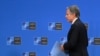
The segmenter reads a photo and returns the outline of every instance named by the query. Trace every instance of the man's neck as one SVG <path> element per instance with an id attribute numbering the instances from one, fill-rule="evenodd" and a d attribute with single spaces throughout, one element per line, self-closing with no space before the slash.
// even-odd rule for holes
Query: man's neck
<path id="1" fill-rule="evenodd" d="M 78 18 L 74 18 L 72 22 L 71 22 L 73 25 Z"/>

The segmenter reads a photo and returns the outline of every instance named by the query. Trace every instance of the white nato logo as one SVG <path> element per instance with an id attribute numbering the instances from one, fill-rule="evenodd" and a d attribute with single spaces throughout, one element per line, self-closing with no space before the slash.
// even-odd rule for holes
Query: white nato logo
<path id="1" fill-rule="evenodd" d="M 41 41 L 41 37 L 35 37 L 34 40 L 34 45 L 39 45 Z"/>
<path id="2" fill-rule="evenodd" d="M 55 26 L 55 22 L 51 22 L 50 24 L 49 22 L 48 29 L 49 30 L 51 30 L 49 31 L 54 30 Z"/>
<path id="3" fill-rule="evenodd" d="M 23 53 L 23 56 L 29 56 L 29 54 L 30 53 L 27 52 Z"/>
<path id="4" fill-rule="evenodd" d="M 94 38 L 92 37 L 87 39 L 90 39 L 88 41 L 89 45 L 93 44 L 94 40 Z"/>
<path id="5" fill-rule="evenodd" d="M 12 45 L 14 41 L 14 37 L 8 37 L 7 41 L 7 45 Z"/>
<path id="6" fill-rule="evenodd" d="M 29 25 L 29 22 L 24 22 L 22 26 L 22 30 L 26 30 Z"/>
<path id="7" fill-rule="evenodd" d="M 67 43 L 67 37 L 62 37 L 60 41 L 60 42 L 62 46 L 66 41 Z"/>

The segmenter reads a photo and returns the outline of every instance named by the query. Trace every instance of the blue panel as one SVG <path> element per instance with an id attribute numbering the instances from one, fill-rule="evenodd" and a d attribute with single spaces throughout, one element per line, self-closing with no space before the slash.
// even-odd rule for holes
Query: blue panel
<path id="1" fill-rule="evenodd" d="M 100 19 L 100 7 L 99 5 L 100 1 L 98 0 L 0 0 L 0 56 L 21 56 L 24 54 L 22 53 L 36 52 L 36 55 L 39 56 L 48 56 L 55 42 L 55 41 L 59 41 L 62 37 L 66 37 L 69 29 L 70 27 L 70 25 L 65 18 L 66 8 L 67 7 L 74 4 L 79 6 L 81 13 L 81 19 L 84 23 L 88 23 L 89 28 L 88 29 L 88 37 L 91 38 L 100 37 L 100 27 L 99 23 Z M 100 47 L 98 44 L 97 46 L 90 44 L 88 47 L 88 51 L 90 56 L 100 56 L 99 49 L 100 51 Z M 45 36 L 48 38 L 48 45 L 34 45 L 34 38 L 41 37 L 42 37 Z M 13 37 L 11 36 L 20 36 L 21 38 L 21 45 L 10 45 L 12 44 L 7 42 L 9 37 Z M 22 27 L 24 22 L 36 22 L 36 30 L 26 30 L 26 28 L 25 27 L 23 31 L 23 29 Z M 57 22 L 61 22 L 62 24 L 62 30 L 55 30 L 51 31 L 48 27 L 49 27 L 49 23 L 53 23 L 52 22 L 56 23 Z M 9 41 L 10 42 L 11 38 Z"/>

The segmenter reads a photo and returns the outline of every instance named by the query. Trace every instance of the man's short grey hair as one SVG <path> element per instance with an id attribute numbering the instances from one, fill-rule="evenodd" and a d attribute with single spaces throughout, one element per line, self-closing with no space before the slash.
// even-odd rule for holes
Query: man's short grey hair
<path id="1" fill-rule="evenodd" d="M 76 17 L 80 17 L 80 12 L 78 6 L 74 5 L 70 6 L 66 8 L 69 9 L 72 14 L 76 13 L 75 14 Z"/>

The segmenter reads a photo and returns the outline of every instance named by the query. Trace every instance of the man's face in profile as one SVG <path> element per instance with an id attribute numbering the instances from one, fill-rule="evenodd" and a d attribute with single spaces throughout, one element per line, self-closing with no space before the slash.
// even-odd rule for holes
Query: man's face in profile
<path id="1" fill-rule="evenodd" d="M 71 13 L 69 9 L 67 9 L 66 12 L 66 16 L 65 16 L 68 21 L 68 22 L 72 22 L 74 18 L 75 15 Z"/>

